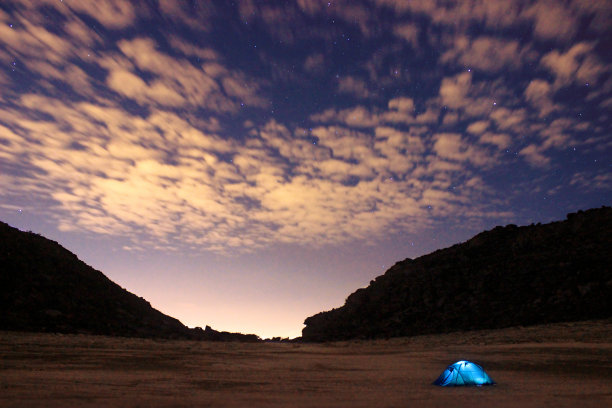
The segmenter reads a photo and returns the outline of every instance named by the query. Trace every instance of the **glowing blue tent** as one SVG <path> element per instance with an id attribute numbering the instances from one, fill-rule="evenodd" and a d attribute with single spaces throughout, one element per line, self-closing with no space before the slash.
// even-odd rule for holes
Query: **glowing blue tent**
<path id="1" fill-rule="evenodd" d="M 474 385 L 479 386 L 496 384 L 483 369 L 483 368 L 473 362 L 461 360 L 455 363 L 447 367 L 447 368 L 433 384 L 441 386 L 461 386 Z"/>

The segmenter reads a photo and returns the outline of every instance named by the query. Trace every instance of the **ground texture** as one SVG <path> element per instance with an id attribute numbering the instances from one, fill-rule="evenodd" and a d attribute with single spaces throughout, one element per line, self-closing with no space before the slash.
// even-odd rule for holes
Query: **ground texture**
<path id="1" fill-rule="evenodd" d="M 541 407 L 595 407 L 612 406 L 612 321 L 572 323 L 385 340 L 318 344 L 268 343 L 251 344 L 116 338 L 97 336 L 40 334 L 0 332 L 0 406 L 5 407 L 279 407 Z M 458 388 L 443 388 L 430 385 L 447 365 L 462 358 L 479 363 L 498 384 L 490 387 Z"/>

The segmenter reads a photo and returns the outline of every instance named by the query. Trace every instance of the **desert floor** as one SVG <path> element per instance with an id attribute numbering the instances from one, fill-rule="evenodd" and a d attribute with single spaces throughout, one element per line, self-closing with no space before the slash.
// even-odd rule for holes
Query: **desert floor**
<path id="1" fill-rule="evenodd" d="M 0 407 L 357 407 L 597 407 L 612 406 L 612 321 L 603 321 L 557 324 L 543 326 L 372 341 L 341 342 L 325 344 L 275 343 L 249 344 L 114 338 L 99 336 L 0 332 Z M 447 365 L 461 359 L 467 359 L 481 364 L 496 382 L 496 386 L 444 388 L 430 385 Z"/>

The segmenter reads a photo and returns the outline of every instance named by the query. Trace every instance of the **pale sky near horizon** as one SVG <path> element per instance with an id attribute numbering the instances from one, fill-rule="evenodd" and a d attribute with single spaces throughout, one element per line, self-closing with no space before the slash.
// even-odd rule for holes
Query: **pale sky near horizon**
<path id="1" fill-rule="evenodd" d="M 521 225 L 563 219 L 568 212 L 612 204 L 612 1 L 363 0 L 341 1 L 113 1 L 25 0 L 0 3 L 0 220 L 55 240 L 116 282 L 187 325 L 281 337 L 299 337 L 305 317 L 341 305 L 351 292 L 364 286 L 396 262 L 464 241 L 482 230 L 511 223 Z"/>

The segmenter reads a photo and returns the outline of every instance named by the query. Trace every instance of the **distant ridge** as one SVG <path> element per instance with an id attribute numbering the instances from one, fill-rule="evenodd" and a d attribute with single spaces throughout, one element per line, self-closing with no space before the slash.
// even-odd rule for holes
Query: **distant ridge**
<path id="1" fill-rule="evenodd" d="M 217 341 L 259 341 L 258 336 L 216 331 L 207 326 L 204 330 L 200 328 L 190 329 L 177 320 L 156 310 L 144 299 L 129 292 L 110 280 L 102 273 L 90 267 L 57 243 L 32 232 L 23 232 L 0 221 L 0 330 L 95 334 L 117 336 L 208 340 Z"/>
<path id="2" fill-rule="evenodd" d="M 302 336 L 303 341 L 321 341 L 406 336 L 475 329 L 491 329 L 515 326 L 612 317 L 612 208 L 604 207 L 569 214 L 566 221 L 520 227 L 509 225 L 481 233 L 464 243 L 440 250 L 413 260 L 409 259 L 399 262 L 373 281 L 367 288 L 359 289 L 349 296 L 341 307 L 306 318 Z"/>

